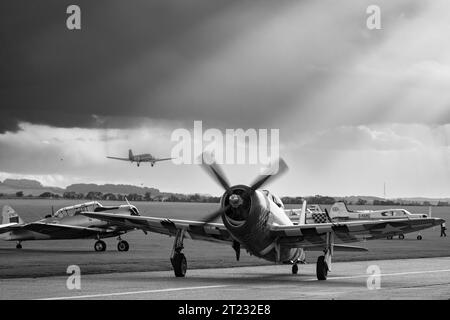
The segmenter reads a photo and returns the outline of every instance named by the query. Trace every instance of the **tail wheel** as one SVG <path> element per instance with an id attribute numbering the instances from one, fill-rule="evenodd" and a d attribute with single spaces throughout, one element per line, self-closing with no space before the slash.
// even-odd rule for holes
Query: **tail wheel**
<path id="1" fill-rule="evenodd" d="M 118 242 L 117 247 L 118 251 L 122 252 L 124 251 L 128 251 L 129 249 L 129 245 L 127 241 L 123 240 L 122 240 Z"/>
<path id="2" fill-rule="evenodd" d="M 187 269 L 187 261 L 185 255 L 182 253 L 176 253 L 172 260 L 172 263 L 174 271 L 176 277 L 184 277 L 186 273 Z"/>
<path id="3" fill-rule="evenodd" d="M 292 266 L 292 274 L 297 274 L 298 272 L 298 266 L 299 265 L 295 264 L 293 265 Z"/>
<path id="4" fill-rule="evenodd" d="M 406 237 L 402 234 L 401 234 L 398 236 L 400 240 L 402 240 Z"/>
<path id="5" fill-rule="evenodd" d="M 328 270 L 328 266 L 326 262 L 325 261 L 325 257 L 323 256 L 319 256 L 317 262 L 316 267 L 316 271 L 317 279 L 320 280 L 326 280 L 327 278 Z"/>
<path id="6" fill-rule="evenodd" d="M 100 240 L 99 239 L 96 243 L 95 241 L 94 248 L 96 252 L 98 252 L 105 251 L 106 249 L 106 243 L 104 241 Z"/>

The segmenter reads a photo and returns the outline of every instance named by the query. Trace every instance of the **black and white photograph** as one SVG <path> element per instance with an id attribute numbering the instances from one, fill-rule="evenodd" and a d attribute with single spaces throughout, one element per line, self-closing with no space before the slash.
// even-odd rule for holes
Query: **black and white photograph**
<path id="1" fill-rule="evenodd" d="M 450 216 L 450 4 L 448 0 L 95 0 L 1 0 L 0 13 L 0 300 L 142 300 L 165 303 L 167 313 L 187 319 L 244 318 L 272 318 L 280 312 L 274 301 L 327 300 L 450 300 L 450 245 L 446 223 Z"/>

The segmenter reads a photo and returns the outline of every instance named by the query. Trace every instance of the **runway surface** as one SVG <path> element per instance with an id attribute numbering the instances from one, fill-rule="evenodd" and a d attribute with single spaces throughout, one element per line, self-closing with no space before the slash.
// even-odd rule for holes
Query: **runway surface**
<path id="1" fill-rule="evenodd" d="M 379 260 L 356 262 L 342 262 L 334 263 L 327 281 L 317 281 L 315 274 L 315 264 L 299 265 L 299 275 L 292 275 L 290 265 L 204 269 L 189 270 L 185 278 L 175 278 L 172 271 L 137 272 L 83 275 L 81 270 L 81 289 L 68 290 L 66 282 L 69 276 L 5 279 L 0 280 L 0 299 L 192 299 L 196 300 L 217 299 L 422 299 L 450 299 L 450 257 L 438 258 Z M 378 278 L 371 273 L 379 268 L 382 275 Z"/>

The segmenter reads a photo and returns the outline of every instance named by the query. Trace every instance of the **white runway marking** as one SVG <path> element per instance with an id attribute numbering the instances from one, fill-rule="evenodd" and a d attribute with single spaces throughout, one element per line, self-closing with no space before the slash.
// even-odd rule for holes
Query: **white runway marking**
<path id="1" fill-rule="evenodd" d="M 381 278 L 383 276 L 397 276 L 401 275 L 422 274 L 429 273 L 446 272 L 450 272 L 450 269 L 445 269 L 443 270 L 435 270 L 415 271 L 408 272 L 392 273 L 380 274 Z M 366 278 L 372 274 L 365 274 L 363 275 L 350 276 L 334 277 L 328 277 L 327 280 L 336 280 L 347 279 L 362 278 Z M 318 280 L 314 278 L 312 279 L 308 279 L 305 281 L 316 281 Z"/>
<path id="2" fill-rule="evenodd" d="M 148 293 L 154 293 L 169 292 L 187 290 L 211 289 L 216 288 L 220 288 L 227 287 L 227 285 L 218 285 L 214 286 L 209 286 L 191 287 L 175 288 L 161 289 L 141 291 L 127 292 L 112 293 L 100 294 L 74 296 L 58 297 L 48 298 L 36 299 L 39 300 L 55 300 L 78 299 L 83 299 L 101 297 L 128 295 Z"/>

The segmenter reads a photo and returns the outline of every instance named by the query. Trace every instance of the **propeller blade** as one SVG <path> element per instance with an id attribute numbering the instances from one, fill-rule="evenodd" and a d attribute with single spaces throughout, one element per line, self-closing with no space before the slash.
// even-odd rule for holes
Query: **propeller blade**
<path id="1" fill-rule="evenodd" d="M 269 169 L 266 174 L 260 175 L 253 183 L 250 188 L 254 191 L 261 188 L 263 186 L 269 182 L 269 180 L 273 180 L 277 178 L 283 174 L 288 170 L 288 167 L 284 160 L 280 158 L 278 161 L 278 169 L 276 172 L 272 172 L 273 170 L 274 169 Z"/>
<path id="2" fill-rule="evenodd" d="M 229 204 L 227 207 L 221 208 L 209 215 L 204 219 L 203 220 L 204 224 L 209 223 L 213 221 L 219 217 L 226 211 L 229 209 Z"/>
<path id="3" fill-rule="evenodd" d="M 200 156 L 202 156 L 201 166 L 215 181 L 227 191 L 230 189 L 230 185 L 228 180 L 227 180 L 226 176 L 219 166 L 214 160 L 211 155 L 204 153 Z M 205 160 L 205 155 L 209 160 L 207 163 Z"/>
<path id="4" fill-rule="evenodd" d="M 234 249 L 236 256 L 236 260 L 239 261 L 240 257 L 240 243 L 237 241 L 233 241 L 233 243 L 232 248 Z"/>

